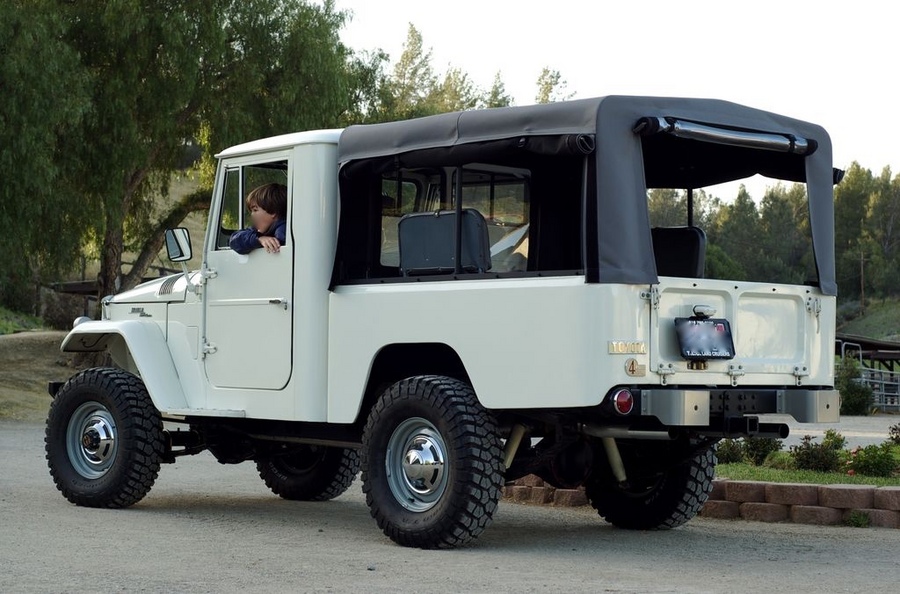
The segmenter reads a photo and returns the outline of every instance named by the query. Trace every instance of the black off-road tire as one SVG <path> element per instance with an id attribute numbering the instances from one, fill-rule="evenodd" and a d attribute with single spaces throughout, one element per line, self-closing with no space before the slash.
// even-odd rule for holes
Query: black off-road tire
<path id="1" fill-rule="evenodd" d="M 359 471 L 359 456 L 357 450 L 322 446 L 304 446 L 289 453 L 268 455 L 256 458 L 256 465 L 260 476 L 272 492 L 287 500 L 324 501 L 332 499 L 342 494 L 350 487 Z"/>
<path id="2" fill-rule="evenodd" d="M 489 526 L 500 499 L 504 472 L 500 437 L 492 414 L 480 405 L 471 387 L 460 381 L 442 376 L 417 376 L 397 382 L 381 395 L 370 413 L 363 435 L 362 466 L 363 489 L 371 514 L 384 534 L 400 545 L 430 549 L 455 547 L 471 541 Z M 442 465 L 427 462 L 443 461 Z"/>
<path id="3" fill-rule="evenodd" d="M 697 515 L 710 494 L 717 460 L 714 449 L 710 448 L 701 451 L 688 460 L 674 467 L 654 480 L 641 486 L 636 485 L 624 488 L 608 480 L 590 480 L 586 485 L 586 495 L 597 512 L 609 522 L 620 528 L 636 530 L 665 530 L 675 528 L 682 525 Z"/>
<path id="4" fill-rule="evenodd" d="M 80 506 L 107 508 L 123 508 L 138 502 L 149 492 L 157 477 L 165 449 L 161 418 L 141 380 L 132 374 L 115 368 L 92 368 L 76 374 L 61 387 L 51 404 L 45 430 L 45 450 L 50 473 L 57 487 L 68 501 Z"/>

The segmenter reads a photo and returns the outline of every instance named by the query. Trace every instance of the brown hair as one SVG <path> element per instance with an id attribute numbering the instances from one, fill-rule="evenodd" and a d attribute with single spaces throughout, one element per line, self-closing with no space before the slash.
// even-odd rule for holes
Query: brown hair
<path id="1" fill-rule="evenodd" d="M 251 209 L 254 205 L 282 220 L 286 219 L 287 205 L 287 188 L 284 184 L 271 183 L 259 186 L 254 189 L 247 195 L 246 202 L 247 208 Z"/>

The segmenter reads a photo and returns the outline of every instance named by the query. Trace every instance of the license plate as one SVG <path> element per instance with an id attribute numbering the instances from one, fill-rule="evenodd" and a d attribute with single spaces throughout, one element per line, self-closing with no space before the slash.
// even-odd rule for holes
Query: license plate
<path id="1" fill-rule="evenodd" d="M 675 325 L 676 333 L 682 358 L 689 360 L 731 359 L 736 355 L 729 321 L 724 319 L 675 318 Z"/>

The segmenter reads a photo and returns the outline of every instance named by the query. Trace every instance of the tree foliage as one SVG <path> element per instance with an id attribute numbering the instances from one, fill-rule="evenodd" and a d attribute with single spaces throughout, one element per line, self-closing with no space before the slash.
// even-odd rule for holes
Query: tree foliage
<path id="1" fill-rule="evenodd" d="M 72 172 L 73 165 L 59 149 L 60 140 L 71 134 L 88 110 L 87 75 L 78 68 L 78 54 L 59 38 L 65 29 L 64 22 L 53 13 L 50 3 L 37 0 L 8 0 L 0 4 L 0 160 L 3 178 L 0 188 L 0 296 L 0 302 L 19 310 L 31 310 L 32 296 L 30 286 L 43 275 L 53 275 L 65 269 L 79 250 L 83 232 L 89 221 L 89 212 L 72 189 L 59 182 Z"/>
<path id="2" fill-rule="evenodd" d="M 545 66 L 540 73 L 536 82 L 537 88 L 537 93 L 535 97 L 535 103 L 542 104 L 563 101 L 572 98 L 573 94 L 567 92 L 567 82 L 563 79 L 559 70 L 555 70 Z"/>
<path id="3" fill-rule="evenodd" d="M 418 117 L 450 111 L 508 106 L 514 103 L 498 71 L 489 89 L 480 88 L 465 71 L 450 64 L 438 69 L 421 33 L 410 23 L 401 55 L 390 65 L 388 56 L 379 50 L 355 53 L 341 43 L 340 32 L 348 17 L 329 0 L 119 0 L 97 4 L 64 0 L 8 0 L 0 4 L 0 161 L 5 175 L 0 192 L 0 303 L 29 310 L 34 283 L 69 271 L 83 254 L 100 260 L 102 293 L 112 293 L 136 285 L 161 248 L 163 229 L 208 206 L 216 153 L 228 146 L 256 138 L 301 130 Z M 733 200 L 724 201 L 694 190 L 694 222 L 708 233 L 707 276 L 799 284 L 815 276 L 804 186 L 777 184 L 756 201 L 744 187 Z M 900 180 L 886 167 L 878 176 L 854 161 L 835 191 L 835 241 L 838 285 L 842 299 L 900 294 Z M 687 223 L 687 202 L 684 190 L 653 189 L 648 196 L 651 219 L 656 226 L 675 226 Z M 544 66 L 537 79 L 537 103 L 570 99 L 560 71 Z M 200 170 L 201 188 L 177 201 L 163 201 L 175 172 L 191 164 Z M 123 267 L 123 252 L 137 253 L 137 262 Z"/>
<path id="4" fill-rule="evenodd" d="M 449 64 L 444 74 L 438 74 L 435 69 L 431 49 L 426 46 L 421 34 L 414 25 L 410 23 L 401 55 L 393 67 L 391 75 L 383 75 L 377 102 L 362 120 L 368 122 L 391 121 L 486 107 L 504 107 L 512 104 L 512 98 L 507 92 L 499 72 L 495 76 L 491 88 L 486 91 L 477 86 L 467 73 Z"/>

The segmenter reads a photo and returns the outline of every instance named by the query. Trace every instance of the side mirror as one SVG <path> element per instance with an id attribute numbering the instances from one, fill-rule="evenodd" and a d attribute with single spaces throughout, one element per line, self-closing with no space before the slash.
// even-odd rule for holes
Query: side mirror
<path id="1" fill-rule="evenodd" d="M 186 262 L 192 258 L 192 251 L 189 233 L 188 229 L 179 226 L 179 228 L 169 229 L 165 230 L 165 240 L 168 257 L 171 262 Z"/>

